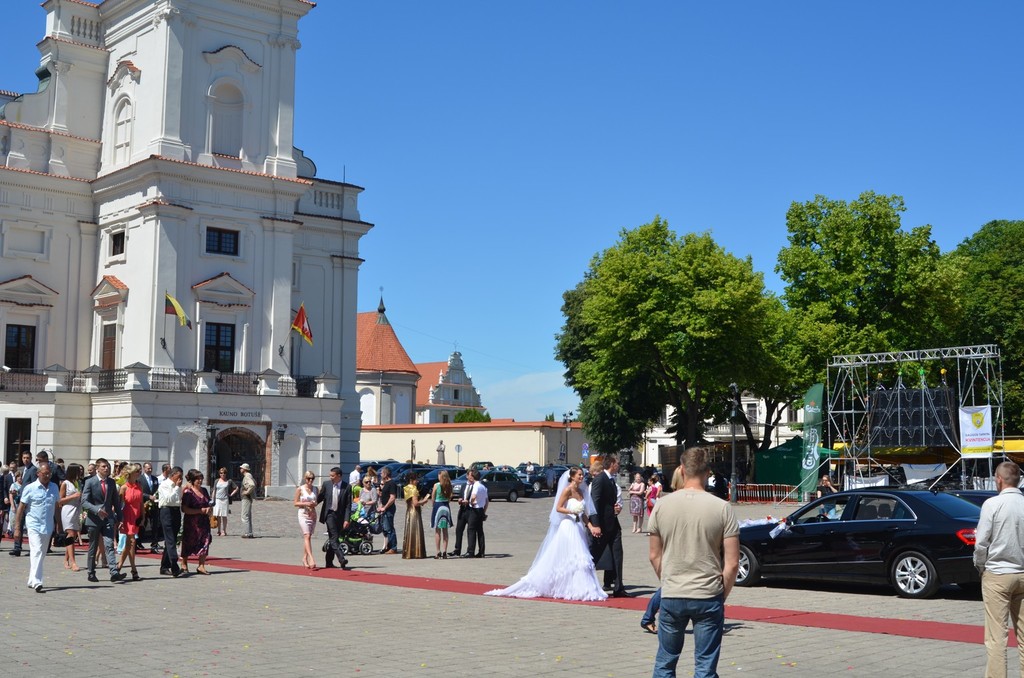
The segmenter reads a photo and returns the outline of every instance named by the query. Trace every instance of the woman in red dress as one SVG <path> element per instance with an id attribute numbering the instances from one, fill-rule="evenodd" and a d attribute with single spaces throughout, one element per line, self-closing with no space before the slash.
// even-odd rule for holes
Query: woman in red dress
<path id="1" fill-rule="evenodd" d="M 143 495 L 141 487 L 138 482 L 142 469 L 138 463 L 129 466 L 126 470 L 126 482 L 119 488 L 123 505 L 121 530 L 126 536 L 125 547 L 121 554 L 118 565 L 118 569 L 122 568 L 126 559 L 130 562 L 132 580 L 137 581 L 141 579 L 136 568 L 136 543 L 143 514 Z"/>

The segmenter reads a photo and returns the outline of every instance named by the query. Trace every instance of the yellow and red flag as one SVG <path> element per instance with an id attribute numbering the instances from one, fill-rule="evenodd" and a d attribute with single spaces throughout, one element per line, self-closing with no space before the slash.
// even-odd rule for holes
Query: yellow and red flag
<path id="1" fill-rule="evenodd" d="M 169 293 L 165 292 L 165 314 L 176 315 L 181 326 L 187 326 L 191 331 L 192 327 L 192 324 L 179 302 L 173 297 Z"/>
<path id="2" fill-rule="evenodd" d="M 297 331 L 310 346 L 313 346 L 313 338 L 306 312 L 305 313 L 304 304 L 300 304 L 300 307 L 290 328 Z"/>

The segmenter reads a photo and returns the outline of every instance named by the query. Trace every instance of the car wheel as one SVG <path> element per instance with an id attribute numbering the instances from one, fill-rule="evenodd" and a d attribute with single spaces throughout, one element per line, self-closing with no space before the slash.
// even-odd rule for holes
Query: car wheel
<path id="1" fill-rule="evenodd" d="M 541 482 L 538 480 L 533 482 L 532 487 L 533 485 L 533 490 L 535 493 L 539 493 L 543 490 Z"/>
<path id="2" fill-rule="evenodd" d="M 518 498 L 518 494 L 515 490 L 511 490 L 508 495 L 507 497 L 507 501 L 512 502 L 516 502 Z"/>
<path id="3" fill-rule="evenodd" d="M 359 549 L 360 554 L 365 555 L 370 555 L 373 551 L 373 547 L 371 542 L 365 541 L 360 544 Z"/>
<path id="4" fill-rule="evenodd" d="M 756 556 L 748 547 L 741 545 L 740 549 L 738 571 L 735 584 L 738 586 L 752 586 L 759 582 L 760 578 L 760 566 Z"/>
<path id="5" fill-rule="evenodd" d="M 891 574 L 891 580 L 899 596 L 907 598 L 927 598 L 934 594 L 939 585 L 938 575 L 933 564 L 925 555 L 915 551 L 907 551 L 898 555 L 893 562 Z"/>

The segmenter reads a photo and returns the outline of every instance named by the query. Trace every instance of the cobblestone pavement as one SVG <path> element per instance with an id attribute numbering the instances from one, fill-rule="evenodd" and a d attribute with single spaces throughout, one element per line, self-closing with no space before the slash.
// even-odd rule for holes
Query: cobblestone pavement
<path id="1" fill-rule="evenodd" d="M 84 572 L 64 571 L 60 554 L 46 558 L 46 589 L 39 595 L 26 587 L 28 558 L 8 558 L 9 539 L 0 546 L 0 584 L 7 592 L 2 604 L 0 659 L 11 675 L 74 675 L 80 678 L 126 672 L 141 676 L 293 676 L 322 674 L 349 676 L 479 676 L 568 675 L 617 677 L 649 675 L 658 641 L 638 628 L 643 600 L 588 604 L 496 599 L 458 590 L 449 580 L 506 586 L 526 571 L 544 534 L 551 501 L 543 495 L 513 503 L 495 502 L 486 525 L 488 558 L 477 560 L 403 560 L 398 556 L 350 556 L 353 572 L 303 572 L 295 509 L 286 501 L 258 501 L 254 518 L 259 539 L 241 540 L 236 510 L 228 524 L 233 536 L 214 539 L 212 575 L 172 579 L 158 575 L 159 561 L 141 557 L 142 582 L 88 584 Z M 720 675 L 789 676 L 949 676 L 981 673 L 986 652 L 981 644 L 735 619 L 729 609 L 768 608 L 906 620 L 908 630 L 918 622 L 957 623 L 980 629 L 984 617 L 980 599 L 949 586 L 929 601 L 903 600 L 886 588 L 788 584 L 737 589 L 729 599 Z M 647 560 L 647 538 L 625 532 L 625 578 L 631 594 L 647 597 L 657 584 Z M 786 514 L 787 508 L 740 505 L 740 518 Z M 693 674 L 689 642 L 679 666 L 680 677 Z M 435 553 L 428 529 L 428 553 Z"/>

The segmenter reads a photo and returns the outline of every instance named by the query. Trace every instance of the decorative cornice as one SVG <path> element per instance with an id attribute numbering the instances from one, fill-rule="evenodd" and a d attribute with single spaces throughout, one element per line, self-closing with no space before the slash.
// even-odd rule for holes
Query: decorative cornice
<path id="1" fill-rule="evenodd" d="M 102 144 L 100 140 L 82 137 L 65 132 L 27 125 L 4 120 L 0 120 L 0 125 L 6 126 L 15 129 L 44 133 L 96 144 Z"/>
<path id="2" fill-rule="evenodd" d="M 229 44 L 221 47 L 216 50 L 203 53 L 205 59 L 208 63 L 213 64 L 221 63 L 225 60 L 231 60 L 236 62 L 245 70 L 251 73 L 255 73 L 262 69 L 262 66 L 251 59 L 243 49 L 235 45 Z"/>
<path id="3" fill-rule="evenodd" d="M 37 44 L 37 48 L 41 46 L 48 41 L 52 41 L 95 50 L 110 54 L 111 50 L 107 48 L 97 46 L 71 40 L 53 35 L 51 35 L 46 37 Z"/>

